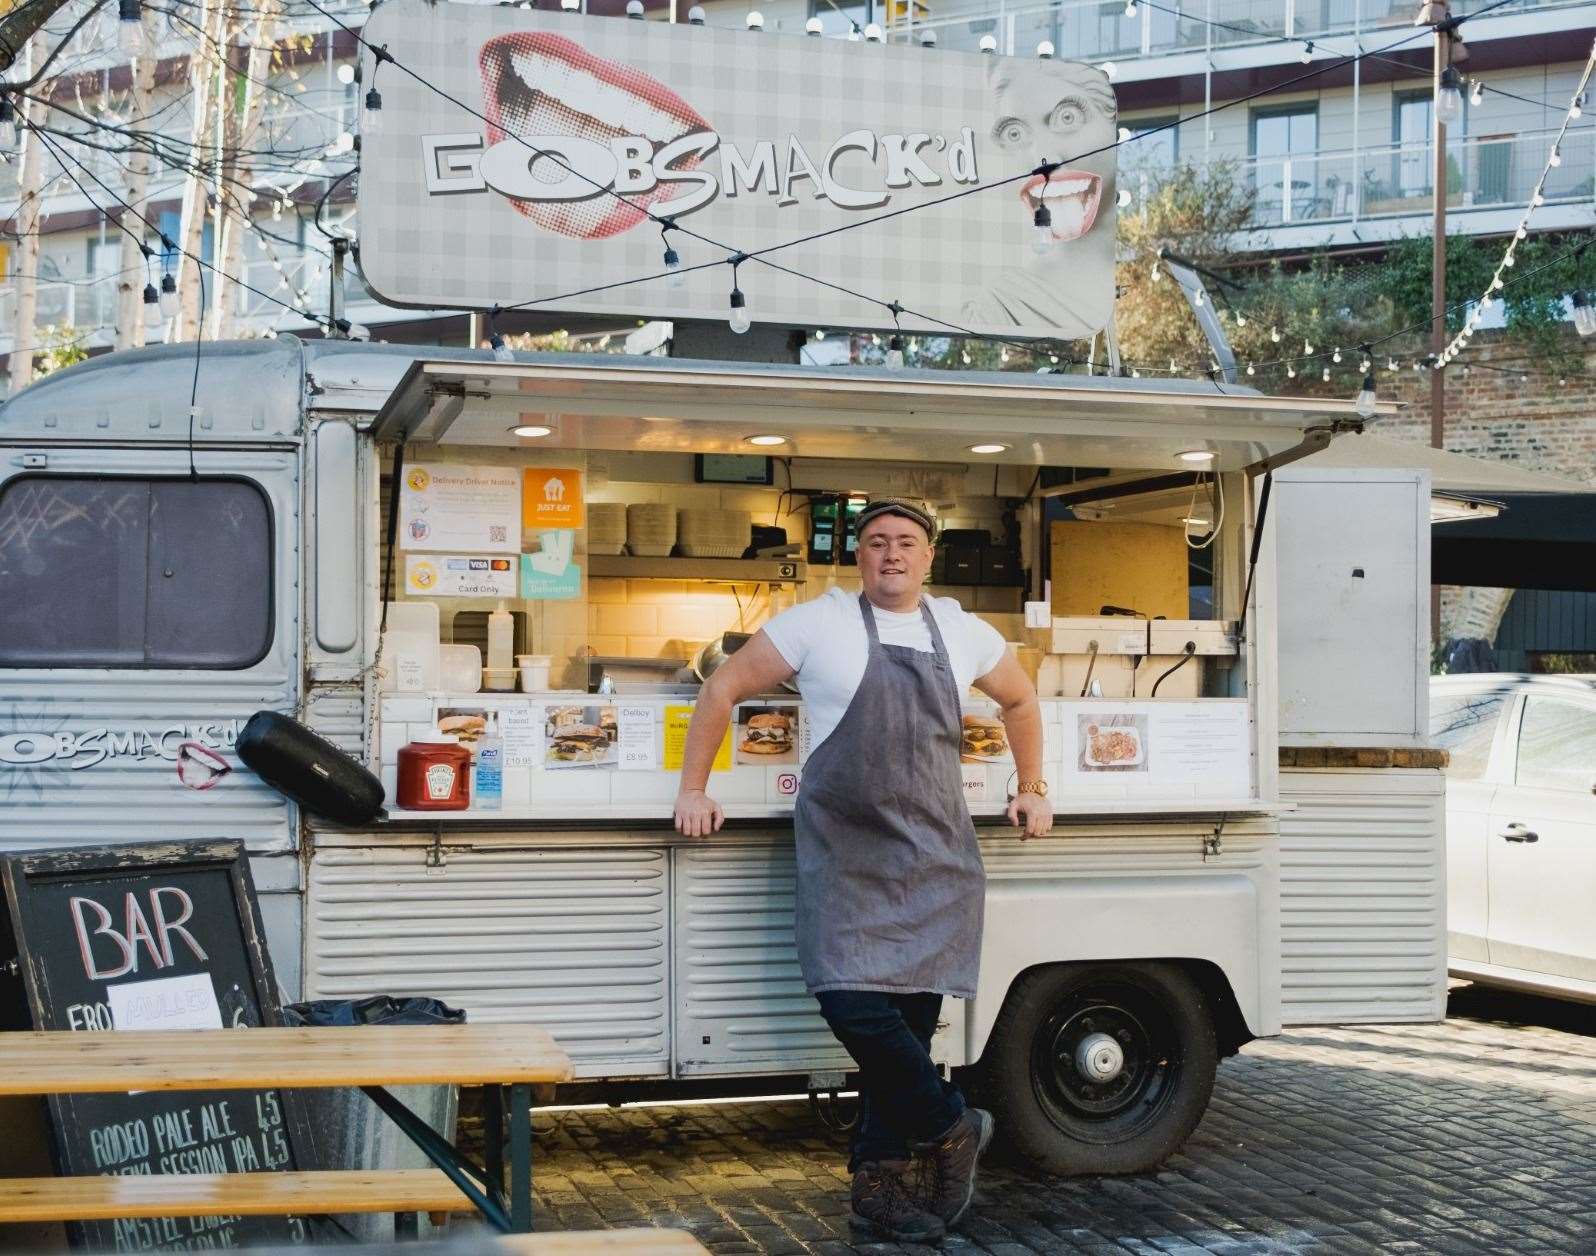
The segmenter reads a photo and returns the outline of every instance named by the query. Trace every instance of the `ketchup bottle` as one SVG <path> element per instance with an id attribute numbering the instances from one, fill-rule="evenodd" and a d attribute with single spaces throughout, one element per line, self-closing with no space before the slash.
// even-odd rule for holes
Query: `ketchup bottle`
<path id="1" fill-rule="evenodd" d="M 399 750 L 397 800 L 399 808 L 407 810 L 466 810 L 470 804 L 470 776 L 471 752 L 452 735 L 435 731 L 418 737 Z"/>

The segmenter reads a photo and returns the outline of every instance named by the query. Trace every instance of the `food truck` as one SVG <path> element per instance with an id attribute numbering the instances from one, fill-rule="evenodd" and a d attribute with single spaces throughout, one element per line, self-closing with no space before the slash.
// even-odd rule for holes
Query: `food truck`
<path id="1" fill-rule="evenodd" d="M 1022 1154 L 1053 1172 L 1140 1171 L 1169 1156 L 1202 1117 L 1220 1059 L 1290 1023 L 1440 1018 L 1445 984 L 1442 776 L 1427 758 L 1428 490 L 1423 472 L 1299 469 L 1298 461 L 1364 421 L 1351 400 L 1270 397 L 1229 383 L 1104 374 L 925 369 L 795 360 L 797 329 L 845 329 L 824 340 L 957 334 L 1046 347 L 1113 328 L 1117 103 L 1097 67 L 490 6 L 393 1 L 370 16 L 361 70 L 385 121 L 362 134 L 358 257 L 364 283 L 390 304 L 485 311 L 519 300 L 627 330 L 644 321 L 672 353 L 508 354 L 294 339 L 153 348 L 100 358 L 47 378 L 0 407 L 0 843 L 9 848 L 223 836 L 246 841 L 277 974 L 296 998 L 435 995 L 481 1019 L 543 1025 L 573 1057 L 580 1092 L 600 1098 L 842 1089 L 849 1064 L 802 987 L 793 940 L 792 804 L 812 745 L 802 701 L 787 689 L 740 704 L 709 784 L 730 819 L 713 838 L 681 839 L 670 824 L 685 731 L 702 678 L 774 613 L 833 588 L 858 590 L 850 520 L 871 494 L 922 499 L 943 525 L 930 587 L 996 626 L 1040 690 L 1056 823 L 1051 837 L 1023 842 L 1004 818 L 1014 764 L 990 701 L 967 694 L 961 776 L 989 877 L 978 995 L 947 1003 L 934 1054 L 977 1086 Z M 239 763 L 239 731 L 260 710 L 290 715 L 367 766 L 384 784 L 386 813 L 350 826 L 304 812 Z"/>
<path id="2" fill-rule="evenodd" d="M 935 1057 L 979 1087 L 1024 1155 L 1054 1172 L 1127 1172 L 1159 1164 L 1197 1125 L 1223 1057 L 1292 1023 L 1439 1019 L 1446 989 L 1441 774 L 1424 758 L 1429 493 L 1423 472 L 1297 469 L 1295 461 L 1360 422 L 1349 401 L 1264 396 L 1243 387 L 1074 375 L 823 367 L 594 354 L 517 355 L 279 338 L 208 346 L 192 412 L 193 348 L 173 345 L 101 357 L 47 378 L 0 407 L 0 844 L 9 849 L 224 836 L 246 840 L 275 967 L 291 998 L 428 993 L 488 1020 L 544 1025 L 574 1058 L 580 1094 L 604 1098 L 842 1089 L 848 1064 L 803 988 L 794 951 L 791 804 L 810 750 L 801 699 L 784 690 L 742 705 L 710 780 L 730 819 L 713 838 L 682 839 L 669 824 L 684 732 L 700 677 L 772 612 L 858 579 L 849 559 L 848 509 L 868 494 L 915 495 L 937 508 L 943 535 L 931 589 L 990 619 L 1038 681 L 1057 819 L 1051 837 L 1022 841 L 1003 816 L 1014 768 L 990 703 L 971 691 L 962 776 L 990 881 L 978 997 L 948 1002 Z M 238 731 L 260 709 L 292 714 L 384 780 L 386 814 L 352 829 L 303 813 L 237 761 Z M 416 747 L 465 747 L 469 777 L 440 809 L 401 807 L 400 762 Z"/>

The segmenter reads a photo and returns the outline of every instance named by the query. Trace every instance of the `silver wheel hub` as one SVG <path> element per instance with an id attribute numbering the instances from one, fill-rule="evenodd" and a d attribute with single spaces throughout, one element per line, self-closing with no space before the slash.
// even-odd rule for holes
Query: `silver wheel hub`
<path id="1" fill-rule="evenodd" d="M 1098 1032 L 1090 1034 L 1081 1041 L 1075 1051 L 1075 1065 L 1081 1076 L 1090 1082 L 1099 1084 L 1111 1081 L 1118 1077 L 1124 1068 L 1124 1053 L 1120 1043 L 1108 1034 Z"/>

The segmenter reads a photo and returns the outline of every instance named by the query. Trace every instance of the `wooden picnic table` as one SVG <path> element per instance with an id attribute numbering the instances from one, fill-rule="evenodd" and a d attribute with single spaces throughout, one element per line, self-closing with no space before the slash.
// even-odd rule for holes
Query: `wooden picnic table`
<path id="1" fill-rule="evenodd" d="M 362 1089 L 472 1202 L 490 1223 L 505 1233 L 531 1230 L 531 1086 L 571 1080 L 571 1061 L 545 1030 L 524 1025 L 464 1024 L 459 1025 L 217 1029 L 146 1032 L 18 1031 L 0 1035 L 0 1095 L 142 1091 L 205 1091 L 355 1087 Z M 486 1086 L 484 1165 L 475 1164 L 389 1093 L 388 1085 L 474 1083 Z M 506 1109 L 510 1152 L 508 1200 L 503 1185 Z"/>

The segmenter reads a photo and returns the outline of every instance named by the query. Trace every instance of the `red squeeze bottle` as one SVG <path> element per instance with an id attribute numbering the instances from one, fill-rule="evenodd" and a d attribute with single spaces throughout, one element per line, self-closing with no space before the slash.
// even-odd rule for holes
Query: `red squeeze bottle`
<path id="1" fill-rule="evenodd" d="M 471 752 L 449 734 L 437 732 L 422 735 L 401 748 L 398 753 L 397 803 L 400 808 L 406 810 L 466 810 L 470 804 L 469 788 Z"/>

